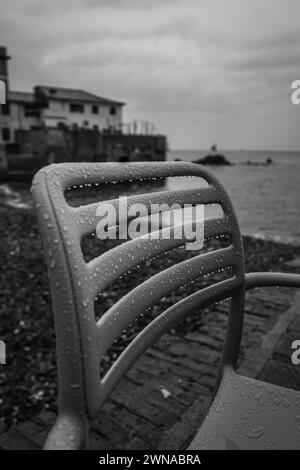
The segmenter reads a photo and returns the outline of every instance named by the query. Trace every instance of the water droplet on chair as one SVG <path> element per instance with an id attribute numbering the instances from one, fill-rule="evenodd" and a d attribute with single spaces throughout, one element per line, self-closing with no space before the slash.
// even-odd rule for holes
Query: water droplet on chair
<path id="1" fill-rule="evenodd" d="M 258 439 L 262 437 L 266 432 L 266 429 L 262 427 L 256 427 L 258 428 L 254 428 L 250 429 L 247 433 L 247 436 L 252 439 Z"/>

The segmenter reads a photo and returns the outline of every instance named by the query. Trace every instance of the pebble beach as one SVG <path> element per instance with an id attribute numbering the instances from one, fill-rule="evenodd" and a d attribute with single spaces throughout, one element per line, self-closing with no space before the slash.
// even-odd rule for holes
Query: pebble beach
<path id="1" fill-rule="evenodd" d="M 7 365 L 0 369 L 1 420 L 7 424 L 23 421 L 33 415 L 46 410 L 56 411 L 57 383 L 54 324 L 50 297 L 49 284 L 35 212 L 31 207 L 25 209 L 12 207 L 3 201 L 0 207 L 0 257 L 1 261 L 0 290 L 1 301 L 0 306 L 0 335 L 7 343 Z M 300 246 L 243 236 L 246 265 L 246 271 L 282 271 L 287 269 L 285 263 L 300 256 Z M 95 302 L 95 312 L 98 317 L 117 301 L 121 296 L 152 275 L 193 255 L 182 248 L 149 261 L 118 281 L 103 293 Z M 152 318 L 180 299 L 207 284 L 212 279 L 199 279 L 194 283 L 172 292 L 130 326 L 109 351 L 102 361 L 102 371 L 104 372 L 141 328 Z M 201 315 L 197 312 L 191 314 L 169 334 L 178 336 L 197 331 L 201 323 Z M 88 257 L 95 257 L 99 252 L 99 244 L 87 239 L 85 249 Z M 218 240 L 210 239 L 204 246 L 203 251 L 211 250 L 229 242 L 225 239 Z M 101 250 L 110 248 L 112 241 L 101 243 Z M 217 273 L 216 276 L 222 277 L 227 273 Z M 29 193 L 26 199 L 30 200 Z"/>

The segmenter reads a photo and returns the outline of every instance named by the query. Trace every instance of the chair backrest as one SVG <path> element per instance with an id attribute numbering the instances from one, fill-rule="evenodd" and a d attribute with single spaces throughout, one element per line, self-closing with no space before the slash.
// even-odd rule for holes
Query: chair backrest
<path id="1" fill-rule="evenodd" d="M 34 179 L 32 188 L 39 219 L 50 280 L 57 340 L 59 391 L 59 410 L 86 414 L 92 420 L 117 382 L 139 356 L 164 333 L 193 309 L 205 306 L 228 297 L 232 297 L 232 306 L 229 320 L 227 345 L 225 349 L 225 362 L 234 363 L 239 347 L 243 320 L 244 284 L 244 259 L 241 237 L 237 220 L 230 199 L 221 184 L 211 172 L 199 165 L 179 162 L 167 163 L 104 163 L 70 163 L 51 165 L 39 171 Z M 94 297 L 123 274 L 144 261 L 183 244 L 183 240 L 138 238 L 124 242 L 89 262 L 84 261 L 81 245 L 82 237 L 94 232 L 99 218 L 96 214 L 99 202 L 72 208 L 65 199 L 65 190 L 75 185 L 87 185 L 129 181 L 144 181 L 168 177 L 186 177 L 190 176 L 204 178 L 208 184 L 204 188 L 167 190 L 128 196 L 128 208 L 137 201 L 149 207 L 153 203 L 186 204 L 221 204 L 224 216 L 205 222 L 205 238 L 227 234 L 231 235 L 230 246 L 195 256 L 158 273 L 135 288 L 117 302 L 96 322 L 94 311 Z M 103 377 L 99 373 L 101 358 L 129 323 L 173 290 L 204 275 L 232 266 L 232 277 L 214 284 L 190 295 L 174 305 L 153 320 L 138 334 Z M 114 199 L 109 201 L 118 209 L 119 199 Z"/>

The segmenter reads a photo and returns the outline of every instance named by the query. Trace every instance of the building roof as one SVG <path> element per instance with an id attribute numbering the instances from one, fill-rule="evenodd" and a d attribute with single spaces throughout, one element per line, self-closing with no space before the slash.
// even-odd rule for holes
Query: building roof
<path id="1" fill-rule="evenodd" d="M 8 101 L 12 102 L 23 103 L 32 103 L 36 102 L 34 93 L 27 92 L 13 91 L 9 91 L 8 94 Z"/>
<path id="2" fill-rule="evenodd" d="M 109 99 L 99 96 L 90 93 L 83 90 L 57 87 L 41 86 L 36 86 L 35 91 L 47 99 L 63 101 L 82 102 L 87 103 L 87 102 L 96 104 L 117 105 L 121 106 L 125 104 L 125 103 Z"/>

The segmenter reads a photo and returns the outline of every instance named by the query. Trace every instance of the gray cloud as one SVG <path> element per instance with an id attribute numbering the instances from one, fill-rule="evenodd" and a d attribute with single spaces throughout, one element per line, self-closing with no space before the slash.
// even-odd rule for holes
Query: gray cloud
<path id="1" fill-rule="evenodd" d="M 289 88 L 291 81 L 300 77 L 299 63 L 300 37 L 298 22 L 300 15 L 299 0 L 226 0 L 188 0 L 184 2 L 177 0 L 152 1 L 148 0 L 63 0 L 18 0 L 18 5 L 7 0 L 0 0 L 0 21 L 1 39 L 13 56 L 11 67 L 12 86 L 16 88 L 27 89 L 37 83 L 42 83 L 81 87 L 97 93 L 128 101 L 127 118 L 138 117 L 157 121 L 162 131 L 168 132 L 173 146 L 188 147 L 192 146 L 205 147 L 215 131 L 220 139 L 232 147 L 273 147 L 272 142 L 264 141 L 261 127 L 268 129 L 273 118 L 276 126 L 275 113 L 283 116 L 285 120 L 295 119 L 295 112 L 290 112 Z M 281 147 L 300 146 L 299 137 L 286 132 L 281 139 Z M 235 126 L 243 127 L 243 143 L 237 142 Z M 259 130 L 260 142 L 252 142 L 255 129 Z M 197 121 L 203 130 L 191 138 L 191 132 L 197 128 Z M 283 131 L 274 128 L 274 134 Z M 295 128 L 292 122 L 290 128 Z"/>

